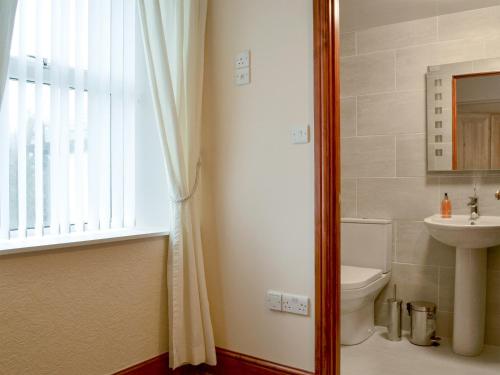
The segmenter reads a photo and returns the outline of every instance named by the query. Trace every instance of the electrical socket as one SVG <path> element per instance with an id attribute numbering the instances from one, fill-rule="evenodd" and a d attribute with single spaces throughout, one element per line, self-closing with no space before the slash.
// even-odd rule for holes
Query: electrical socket
<path id="1" fill-rule="evenodd" d="M 306 316 L 309 315 L 309 298 L 306 296 L 296 295 L 283 293 L 282 298 L 282 311 Z"/>

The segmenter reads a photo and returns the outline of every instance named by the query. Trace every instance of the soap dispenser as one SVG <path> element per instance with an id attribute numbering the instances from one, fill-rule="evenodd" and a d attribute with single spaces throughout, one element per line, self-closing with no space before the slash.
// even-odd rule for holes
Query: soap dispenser
<path id="1" fill-rule="evenodd" d="M 448 197 L 448 194 L 446 193 L 445 192 L 444 197 L 441 203 L 441 217 L 444 218 L 451 218 L 452 210 L 451 202 Z"/>

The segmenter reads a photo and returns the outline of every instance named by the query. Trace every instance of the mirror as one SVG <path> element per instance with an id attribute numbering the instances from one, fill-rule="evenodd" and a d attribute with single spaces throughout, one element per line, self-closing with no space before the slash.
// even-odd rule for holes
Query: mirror
<path id="1" fill-rule="evenodd" d="M 428 171 L 460 171 L 483 170 L 500 170 L 500 58 L 428 67 L 427 80 L 427 161 Z"/>

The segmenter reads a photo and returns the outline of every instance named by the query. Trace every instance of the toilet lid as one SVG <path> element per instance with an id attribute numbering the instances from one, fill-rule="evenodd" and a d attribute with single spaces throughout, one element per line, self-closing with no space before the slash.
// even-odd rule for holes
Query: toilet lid
<path id="1" fill-rule="evenodd" d="M 378 269 L 359 267 L 349 266 L 341 265 L 341 290 L 349 290 L 361 288 L 366 286 L 380 278 L 382 275 L 382 271 Z"/>

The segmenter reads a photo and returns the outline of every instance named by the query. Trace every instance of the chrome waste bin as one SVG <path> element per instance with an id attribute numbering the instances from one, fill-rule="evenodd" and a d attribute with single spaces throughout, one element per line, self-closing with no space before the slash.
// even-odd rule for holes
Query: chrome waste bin
<path id="1" fill-rule="evenodd" d="M 411 319 L 411 329 L 409 339 L 410 342 L 416 345 L 425 346 L 430 346 L 435 344 L 438 339 L 436 336 L 436 306 L 434 303 L 421 301 L 415 301 L 407 303 L 407 309 Z"/>

